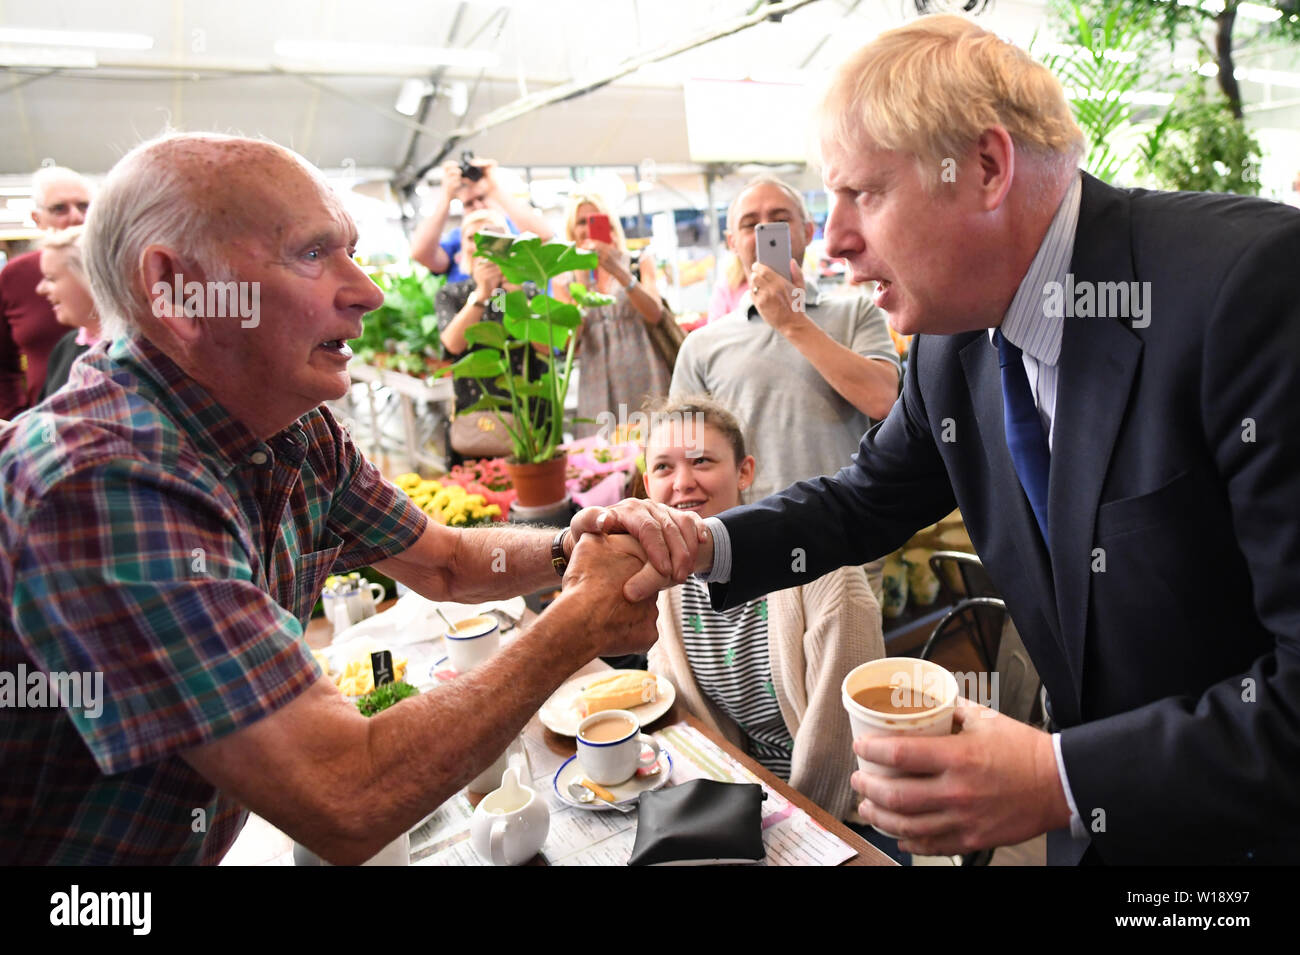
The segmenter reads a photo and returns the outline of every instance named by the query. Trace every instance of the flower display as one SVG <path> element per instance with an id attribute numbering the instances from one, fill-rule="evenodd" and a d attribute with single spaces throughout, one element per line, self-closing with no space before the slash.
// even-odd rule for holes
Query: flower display
<path id="1" fill-rule="evenodd" d="M 478 526 L 504 520 L 504 511 L 498 503 L 489 502 L 484 493 L 472 493 L 472 489 L 455 483 L 422 479 L 418 474 L 408 473 L 398 477 L 394 483 L 405 492 L 418 507 L 435 520 L 447 526 L 464 527 Z"/>

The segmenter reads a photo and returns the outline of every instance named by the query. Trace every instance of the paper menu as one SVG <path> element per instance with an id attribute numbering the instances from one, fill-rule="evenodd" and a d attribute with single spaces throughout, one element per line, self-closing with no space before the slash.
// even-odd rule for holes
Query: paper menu
<path id="1" fill-rule="evenodd" d="M 672 750 L 673 758 L 671 783 L 675 785 L 695 778 L 707 778 L 725 782 L 761 784 L 767 796 L 762 809 L 763 840 L 766 852 L 765 865 L 838 865 L 857 854 L 848 844 L 820 826 L 813 818 L 772 789 L 695 728 L 684 722 L 672 725 L 653 735 Z"/>

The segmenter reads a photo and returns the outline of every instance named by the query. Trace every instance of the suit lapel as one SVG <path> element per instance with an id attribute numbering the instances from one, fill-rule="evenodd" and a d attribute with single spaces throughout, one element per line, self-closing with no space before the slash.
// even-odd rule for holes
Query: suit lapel
<path id="1" fill-rule="evenodd" d="M 1142 342 L 1122 321 L 1112 317 L 1066 317 L 1062 344 L 1049 484 L 1048 507 L 1053 576 L 1061 630 L 1077 698 L 1081 698 L 1081 678 L 1087 626 L 1087 610 L 1093 573 L 1095 524 L 1101 492 L 1140 362 Z M 1133 279 L 1128 196 L 1084 174 L 1082 201 L 1071 268 L 1075 283 L 1128 282 Z"/>

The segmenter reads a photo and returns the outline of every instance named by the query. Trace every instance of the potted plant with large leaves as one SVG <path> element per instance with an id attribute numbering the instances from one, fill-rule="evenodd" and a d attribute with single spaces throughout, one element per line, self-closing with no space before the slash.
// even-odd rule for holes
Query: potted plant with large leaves
<path id="1" fill-rule="evenodd" d="M 497 290 L 494 297 L 502 314 L 502 323 L 482 321 L 466 329 L 465 338 L 475 349 L 445 370 L 457 378 L 474 378 L 484 385 L 484 396 L 464 411 L 491 410 L 509 436 L 513 455 L 506 462 L 522 507 L 542 507 L 563 501 L 565 492 L 566 458 L 560 447 L 563 442 L 564 411 L 583 308 L 611 304 L 612 298 L 591 292 L 577 282 L 568 287 L 576 305 L 558 301 L 547 292 L 550 280 L 565 273 L 594 268 L 599 260 L 595 252 L 580 252 L 572 243 L 544 242 L 534 235 L 509 236 L 480 231 L 475 237 L 475 253 L 497 264 L 507 289 Z M 525 374 L 512 372 L 512 360 L 518 351 L 524 355 Z M 534 362 L 540 363 L 540 374 L 530 374 Z M 495 386 L 496 394 L 488 393 L 488 384 Z"/>

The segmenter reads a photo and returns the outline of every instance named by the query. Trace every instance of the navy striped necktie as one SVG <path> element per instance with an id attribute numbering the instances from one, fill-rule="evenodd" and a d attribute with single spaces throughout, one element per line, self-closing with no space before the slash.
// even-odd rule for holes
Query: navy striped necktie
<path id="1" fill-rule="evenodd" d="M 1000 329 L 995 329 L 994 337 L 998 352 L 1004 405 L 1004 423 L 1008 448 L 1016 471 L 1034 513 L 1045 543 L 1049 543 L 1047 503 L 1050 456 L 1048 444 L 1028 382 L 1020 349 L 1004 337 Z"/>

